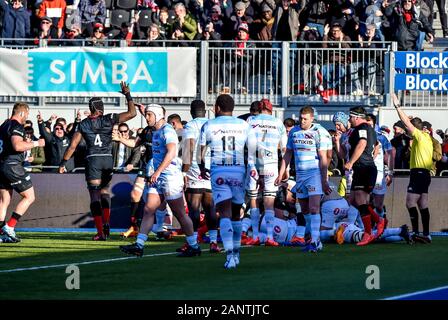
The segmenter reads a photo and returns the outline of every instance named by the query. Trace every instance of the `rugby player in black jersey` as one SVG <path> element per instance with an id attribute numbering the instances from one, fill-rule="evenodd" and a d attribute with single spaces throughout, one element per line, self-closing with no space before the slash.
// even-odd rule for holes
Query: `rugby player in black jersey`
<path id="1" fill-rule="evenodd" d="M 128 121 L 136 116 L 136 109 L 130 93 L 129 85 L 121 81 L 121 93 L 126 96 L 128 107 L 128 111 L 118 114 L 113 113 L 104 115 L 104 104 L 100 97 L 93 97 L 89 101 L 90 116 L 85 119 L 80 123 L 78 131 L 73 136 L 70 146 L 66 151 L 59 168 L 59 173 L 65 173 L 65 163 L 71 158 L 82 138 L 84 138 L 86 145 L 86 167 L 85 174 L 91 202 L 90 207 L 97 231 L 97 233 L 93 238 L 94 241 L 102 241 L 108 238 L 110 231 L 109 223 L 110 219 L 111 201 L 109 191 L 109 185 L 111 181 L 113 172 L 112 139 L 112 125 Z"/>

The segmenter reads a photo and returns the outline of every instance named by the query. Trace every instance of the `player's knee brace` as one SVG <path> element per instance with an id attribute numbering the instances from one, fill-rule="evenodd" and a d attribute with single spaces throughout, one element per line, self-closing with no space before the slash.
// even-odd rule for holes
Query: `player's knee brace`
<path id="1" fill-rule="evenodd" d="M 101 202 L 99 201 L 95 201 L 90 204 L 90 206 L 91 212 L 93 217 L 98 216 L 102 216 L 102 211 Z"/>

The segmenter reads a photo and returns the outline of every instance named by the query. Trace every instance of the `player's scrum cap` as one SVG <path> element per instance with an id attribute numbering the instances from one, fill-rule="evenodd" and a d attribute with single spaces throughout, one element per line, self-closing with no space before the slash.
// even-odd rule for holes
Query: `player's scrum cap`
<path id="1" fill-rule="evenodd" d="M 97 97 L 94 97 L 89 100 L 89 108 L 91 113 L 93 113 L 97 110 L 103 112 L 104 112 L 104 104 L 101 98 Z"/>
<path id="2" fill-rule="evenodd" d="M 343 112 L 338 112 L 334 114 L 332 120 L 335 125 L 338 122 L 345 126 L 347 129 L 348 124 L 349 116 Z"/>
<path id="3" fill-rule="evenodd" d="M 149 112 L 152 112 L 155 116 L 156 120 L 155 118 L 156 123 L 162 119 L 164 118 L 164 111 L 162 106 L 157 104 L 149 104 L 145 109 L 145 114 Z"/>
<path id="4" fill-rule="evenodd" d="M 272 104 L 269 99 L 261 99 L 259 105 L 260 110 L 266 109 L 272 112 L 273 108 Z"/>

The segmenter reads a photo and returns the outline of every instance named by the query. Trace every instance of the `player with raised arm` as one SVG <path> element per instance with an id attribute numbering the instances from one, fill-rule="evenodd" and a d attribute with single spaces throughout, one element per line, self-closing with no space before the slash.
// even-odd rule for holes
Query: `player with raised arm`
<path id="1" fill-rule="evenodd" d="M 331 192 L 328 182 L 327 172 L 328 170 L 328 150 L 332 149 L 332 143 L 328 133 L 319 125 L 313 124 L 314 116 L 314 108 L 307 106 L 300 109 L 300 126 L 294 127 L 289 134 L 286 152 L 282 160 L 279 175 L 275 183 L 279 185 L 293 154 L 294 154 L 296 175 L 296 183 L 295 188 L 297 197 L 299 200 L 302 211 L 305 217 L 307 227 L 311 230 L 311 242 L 305 249 L 305 251 L 312 252 L 316 252 L 322 249 L 322 245 L 319 238 L 321 221 L 320 212 L 320 202 L 322 194 L 327 194 Z"/>
<path id="2" fill-rule="evenodd" d="M 19 220 L 35 200 L 35 195 L 33 186 L 29 175 L 25 170 L 23 165 L 26 152 L 36 146 L 43 147 L 45 144 L 44 138 L 37 141 L 32 141 L 26 138 L 24 126 L 29 114 L 29 107 L 26 103 L 18 102 L 14 104 L 11 118 L 5 121 L 0 127 L 0 225 L 1 231 L 0 238 L 1 242 L 15 243 L 20 241 L 15 232 L 14 228 Z M 13 190 L 20 194 L 21 198 L 7 223 L 5 224 L 6 213 L 11 200 Z"/>
<path id="3" fill-rule="evenodd" d="M 262 192 L 267 232 L 267 238 L 265 242 L 265 246 L 278 246 L 278 244 L 273 238 L 274 203 L 278 187 L 275 183 L 278 173 L 278 153 L 279 147 L 282 155 L 283 155 L 286 149 L 287 138 L 286 129 L 282 121 L 272 116 L 272 112 L 273 108 L 271 102 L 267 99 L 262 99 L 259 103 L 260 114 L 258 115 L 249 117 L 247 121 L 256 135 L 257 142 L 256 159 L 256 166 L 259 176 L 258 180 L 254 180 L 251 176 L 248 180 L 248 194 L 251 206 L 250 213 L 253 234 L 251 239 L 246 242 L 247 245 L 259 245 L 258 232 L 260 221 L 260 210 L 257 203 L 257 197 Z"/>
<path id="4" fill-rule="evenodd" d="M 125 83 L 121 81 L 121 93 L 126 96 L 128 107 L 127 111 L 119 114 L 113 113 L 104 115 L 104 105 L 101 98 L 95 97 L 89 100 L 90 115 L 80 123 L 78 131 L 74 134 L 70 145 L 66 151 L 59 168 L 59 173 L 65 173 L 65 163 L 71 158 L 82 138 L 84 138 L 86 145 L 86 167 L 85 174 L 91 202 L 90 207 L 94 220 L 97 231 L 97 233 L 93 238 L 94 241 L 104 241 L 109 237 L 110 229 L 109 225 L 110 221 L 111 201 L 109 191 L 109 186 L 112 178 L 113 172 L 112 139 L 112 125 L 128 121 L 136 116 L 136 110 L 130 92 L 129 86 Z"/>
<path id="5" fill-rule="evenodd" d="M 210 253 L 217 253 L 221 251 L 217 243 L 218 229 L 217 231 L 218 218 L 213 207 L 210 178 L 202 178 L 198 163 L 198 158 L 200 158 L 200 135 L 202 127 L 208 120 L 206 117 L 206 104 L 201 100 L 195 100 L 191 102 L 190 113 L 193 119 L 185 125 L 183 132 L 183 140 L 184 146 L 183 155 L 183 165 L 182 170 L 184 173 L 186 181 L 186 188 L 185 193 L 189 211 L 189 215 L 193 223 L 194 230 L 196 234 L 200 224 L 200 207 L 202 206 L 205 214 L 205 218 L 210 237 Z M 209 169 L 210 163 L 209 153 L 205 159 L 206 163 L 205 166 Z"/>
<path id="6" fill-rule="evenodd" d="M 144 210 L 144 214 L 139 233 L 136 242 L 130 245 L 124 245 L 119 247 L 123 252 L 141 257 L 143 255 L 144 245 L 148 238 L 148 233 L 152 230 L 154 223 L 154 217 L 157 210 L 165 200 L 179 222 L 186 237 L 188 247 L 177 256 L 182 257 L 191 257 L 202 254 L 193 233 L 193 227 L 191 219 L 186 214 L 184 204 L 183 179 L 179 179 L 182 175 L 176 159 L 178 152 L 178 137 L 176 132 L 172 126 L 166 122 L 164 110 L 162 106 L 155 104 L 149 104 L 145 110 L 145 115 L 148 125 L 153 128 L 152 145 L 153 161 L 148 166 L 147 170 L 154 171 L 148 178 L 149 189 Z"/>
<path id="7" fill-rule="evenodd" d="M 240 214 L 245 194 L 244 185 L 246 173 L 245 154 L 245 146 L 248 146 L 248 170 L 250 175 L 256 178 L 257 174 L 255 166 L 255 160 L 256 138 L 248 123 L 233 116 L 234 100 L 230 95 L 220 94 L 215 103 L 215 119 L 208 120 L 202 127 L 200 140 L 201 148 L 201 160 L 199 164 L 202 176 L 207 177 L 208 173 L 205 166 L 205 154 L 210 148 L 210 170 L 213 199 L 217 213 L 220 217 L 220 230 L 224 248 L 226 252 L 226 261 L 224 265 L 225 269 L 236 268 L 240 261 L 241 227 Z"/>

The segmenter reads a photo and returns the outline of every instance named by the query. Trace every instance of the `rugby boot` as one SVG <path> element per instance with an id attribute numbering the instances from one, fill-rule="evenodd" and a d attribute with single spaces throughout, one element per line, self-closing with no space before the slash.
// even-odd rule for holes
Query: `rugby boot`
<path id="1" fill-rule="evenodd" d="M 360 242 L 357 243 L 357 246 L 363 246 L 367 245 L 375 240 L 375 236 L 372 235 L 366 232 L 365 231 L 363 237 Z"/>
<path id="2" fill-rule="evenodd" d="M 137 226 L 132 226 L 126 231 L 121 233 L 121 235 L 123 238 L 127 238 L 136 237 L 138 234 L 139 230 Z"/>
<path id="3" fill-rule="evenodd" d="M 201 254 L 201 250 L 198 244 L 196 247 L 196 248 L 189 245 L 188 245 L 186 249 L 178 254 L 177 257 L 189 257 L 200 256 Z"/>
<path id="4" fill-rule="evenodd" d="M 176 249 L 176 252 L 184 252 L 189 247 L 188 243 L 185 242 L 182 246 L 182 247 Z"/>
<path id="5" fill-rule="evenodd" d="M 96 235 L 92 237 L 92 240 L 95 241 L 106 241 L 106 236 L 105 238 L 104 234 L 97 233 Z"/>
<path id="6" fill-rule="evenodd" d="M 106 239 L 108 239 L 110 236 L 110 225 L 108 224 L 103 224 L 103 234 Z"/>
<path id="7" fill-rule="evenodd" d="M 278 242 L 277 242 L 274 240 L 269 238 L 265 241 L 264 245 L 270 247 L 277 247 L 279 246 Z"/>
<path id="8" fill-rule="evenodd" d="M 136 243 L 132 243 L 134 244 L 119 246 L 120 250 L 125 253 L 130 255 L 134 255 L 138 257 L 142 257 L 143 255 L 143 247 L 140 246 Z"/>
<path id="9" fill-rule="evenodd" d="M 246 245 L 257 246 L 261 245 L 260 244 L 260 241 L 258 237 L 254 238 L 251 238 L 251 239 L 247 241 Z"/>
<path id="10" fill-rule="evenodd" d="M 344 242 L 344 234 L 343 236 L 345 229 L 345 225 L 341 224 L 338 228 L 334 236 L 335 241 L 340 245 L 342 245 Z"/>
<path id="11" fill-rule="evenodd" d="M 409 227 L 405 224 L 400 227 L 401 230 L 399 236 L 405 240 L 407 244 L 413 244 L 413 239 L 412 241 L 411 235 L 409 231 Z"/>
<path id="12" fill-rule="evenodd" d="M 9 227 L 6 223 L 2 228 L 1 230 L 4 236 L 8 237 L 10 239 L 10 243 L 17 243 L 21 241 L 21 240 L 16 234 L 14 228 Z"/>
<path id="13" fill-rule="evenodd" d="M 222 250 L 217 243 L 213 242 L 212 243 L 211 241 L 210 246 L 209 252 L 212 253 L 220 253 Z"/>

